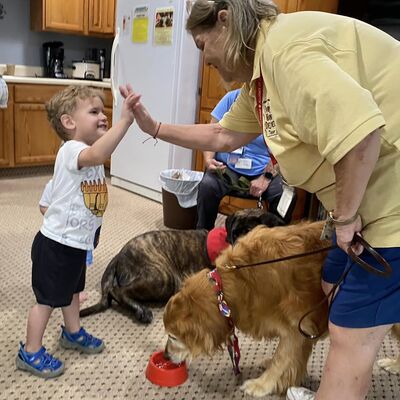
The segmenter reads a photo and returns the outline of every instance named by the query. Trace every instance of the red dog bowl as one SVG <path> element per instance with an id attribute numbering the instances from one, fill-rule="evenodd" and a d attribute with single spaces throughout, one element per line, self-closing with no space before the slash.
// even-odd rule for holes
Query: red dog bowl
<path id="1" fill-rule="evenodd" d="M 175 364 L 168 360 L 164 358 L 163 351 L 159 351 L 152 354 L 146 369 L 146 378 L 153 383 L 161 386 L 172 387 L 177 386 L 183 384 L 187 380 L 188 376 L 187 368 L 185 363 Z"/>

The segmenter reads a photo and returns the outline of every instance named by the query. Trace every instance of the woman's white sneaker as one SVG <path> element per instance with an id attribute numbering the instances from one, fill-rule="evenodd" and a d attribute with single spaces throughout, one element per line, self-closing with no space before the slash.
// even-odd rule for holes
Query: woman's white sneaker
<path id="1" fill-rule="evenodd" d="M 315 392 L 312 391 L 308 389 L 301 387 L 290 387 L 287 391 L 286 396 L 286 400 L 314 400 L 315 398 Z"/>

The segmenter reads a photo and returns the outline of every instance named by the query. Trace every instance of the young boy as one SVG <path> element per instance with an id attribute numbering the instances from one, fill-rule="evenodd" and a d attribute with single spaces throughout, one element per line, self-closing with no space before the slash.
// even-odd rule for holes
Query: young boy
<path id="1" fill-rule="evenodd" d="M 49 120 L 59 137 L 65 142 L 58 152 L 55 164 L 52 182 L 52 197 L 41 228 L 34 239 L 32 247 L 32 285 L 37 303 L 31 309 L 28 316 L 26 343 L 21 342 L 16 361 L 17 368 L 28 371 L 35 375 L 46 378 L 54 377 L 63 373 L 64 364 L 46 351 L 42 344 L 43 335 L 53 309 L 61 306 L 64 320 L 59 341 L 61 346 L 87 353 L 100 353 L 104 347 L 104 341 L 89 334 L 80 326 L 79 315 L 79 293 L 85 288 L 86 252 L 93 249 L 95 232 L 100 225 L 108 200 L 103 164 L 110 156 L 134 120 L 132 108 L 139 99 L 138 95 L 133 95 L 129 86 L 122 88 L 130 93 L 123 104 L 120 120 L 109 131 L 101 91 L 85 86 L 70 86 L 53 97 L 46 106 Z"/>
<path id="2" fill-rule="evenodd" d="M 51 203 L 52 185 L 52 178 L 47 183 L 41 197 L 39 201 L 39 208 L 42 215 L 46 215 L 45 214 L 48 208 Z M 91 250 L 87 250 L 86 259 L 86 267 L 87 267 L 93 264 L 93 253 Z M 95 239 L 94 246 L 95 250 L 99 241 L 101 226 L 99 226 L 96 231 L 94 241 Z M 85 292 L 79 292 L 79 303 L 81 304 L 89 298 Z"/>

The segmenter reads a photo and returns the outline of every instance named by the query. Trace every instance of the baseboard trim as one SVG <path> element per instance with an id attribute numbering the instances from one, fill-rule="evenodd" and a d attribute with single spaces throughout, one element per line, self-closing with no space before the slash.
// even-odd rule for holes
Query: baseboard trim
<path id="1" fill-rule="evenodd" d="M 111 176 L 111 183 L 112 185 L 117 186 L 142 196 L 156 201 L 160 203 L 162 203 L 162 197 L 161 192 L 156 191 L 136 184 L 114 176 Z"/>

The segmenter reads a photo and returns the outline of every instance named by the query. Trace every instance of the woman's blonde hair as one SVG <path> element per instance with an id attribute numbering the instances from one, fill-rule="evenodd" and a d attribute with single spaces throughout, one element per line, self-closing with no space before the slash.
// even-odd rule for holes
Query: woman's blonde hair
<path id="1" fill-rule="evenodd" d="M 232 70 L 251 65 L 255 44 L 260 22 L 263 19 L 274 19 L 279 13 L 279 9 L 272 0 L 216 0 L 212 1 L 204 0 L 194 0 L 192 4 L 189 16 L 186 23 L 186 28 L 189 32 L 196 28 L 200 28 L 206 30 L 214 27 L 218 19 L 218 12 L 225 9 L 229 12 L 228 36 L 224 46 L 225 56 L 225 60 Z"/>
<path id="2" fill-rule="evenodd" d="M 71 115 L 76 109 L 78 100 L 85 100 L 90 98 L 99 97 L 104 102 L 104 96 L 102 91 L 93 87 L 80 85 L 81 86 L 69 86 L 56 94 L 46 103 L 46 107 L 48 119 L 57 134 L 63 141 L 67 141 L 71 139 L 64 127 L 61 121 L 61 116 L 65 114 Z"/>

